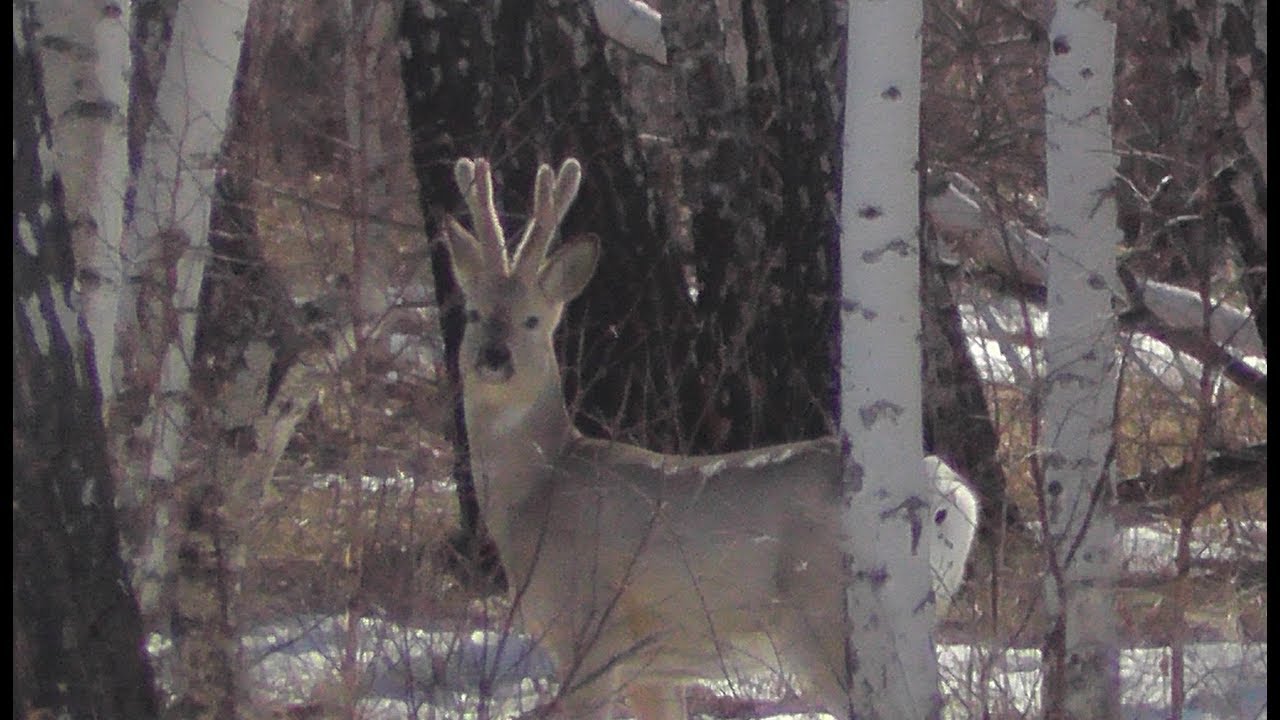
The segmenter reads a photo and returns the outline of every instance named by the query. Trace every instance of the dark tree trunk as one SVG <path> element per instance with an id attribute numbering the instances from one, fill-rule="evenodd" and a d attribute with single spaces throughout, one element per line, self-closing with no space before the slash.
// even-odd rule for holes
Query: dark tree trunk
<path id="1" fill-rule="evenodd" d="M 839 192 L 842 166 L 844 42 L 845 33 L 832 4 L 815 1 L 755 0 L 744 12 L 747 43 L 753 54 L 753 77 L 776 77 L 778 114 L 771 117 L 774 107 L 768 98 L 753 99 L 752 112 L 757 124 L 778 150 L 772 158 L 782 194 L 781 208 L 770 218 L 766 232 L 782 255 L 770 268 L 781 291 L 781 298 L 762 334 L 760 361 L 774 357 L 767 416 L 794 418 L 793 425 L 807 437 L 829 434 L 839 425 L 838 320 L 835 299 L 840 262 L 838 254 Z"/>
<path id="2" fill-rule="evenodd" d="M 1267 256 L 1266 89 L 1267 55 L 1265 48 L 1266 23 L 1265 0 L 1251 0 L 1245 3 L 1222 3 L 1221 26 L 1206 30 L 1213 36 L 1221 36 L 1225 60 L 1220 66 L 1226 69 L 1224 81 L 1230 115 L 1228 139 L 1230 149 L 1239 160 L 1237 168 L 1223 170 L 1216 179 L 1217 201 L 1227 229 L 1227 234 L 1243 261 L 1243 287 L 1265 350 L 1267 341 Z"/>
<path id="3" fill-rule="evenodd" d="M 100 394 L 88 329 L 76 314 L 73 281 L 75 265 L 59 177 L 43 178 L 41 151 L 51 143 L 30 16 L 25 15 L 15 33 L 22 32 L 22 53 L 14 43 L 13 334 L 13 540 L 13 711 L 14 717 L 149 718 L 158 716 L 152 674 L 146 654 L 140 615 L 119 550 L 114 481 L 107 458 Z"/>
<path id="4" fill-rule="evenodd" d="M 982 515 L 979 526 L 993 532 L 1016 519 L 1006 496 L 1007 479 L 997 458 L 998 438 L 988 410 L 982 380 L 970 352 L 967 339 L 963 332 L 959 310 L 945 276 L 946 270 L 931 249 L 937 245 L 928 240 L 922 245 L 922 291 L 923 295 L 922 344 L 924 355 L 924 418 L 926 450 L 940 457 L 968 479 L 978 492 Z"/>
<path id="5" fill-rule="evenodd" d="M 768 3 L 752 1 L 719 10 L 715 4 L 667 3 L 664 24 L 671 61 L 673 138 L 669 155 L 676 159 L 682 223 L 677 226 L 689 271 L 688 287 L 668 289 L 675 296 L 689 296 L 687 327 L 669 354 L 688 361 L 677 368 L 678 449 L 700 453 L 732 450 L 824 435 L 831 431 L 835 405 L 833 272 L 837 213 L 835 189 L 840 170 L 837 83 L 842 36 L 829 5 L 815 3 Z"/>
<path id="6" fill-rule="evenodd" d="M 1122 223 L 1130 249 L 1123 255 L 1123 271 L 1195 289 L 1202 269 L 1236 264 L 1242 293 L 1249 306 L 1265 351 L 1267 339 L 1267 228 L 1265 3 L 1252 0 L 1237 3 L 1177 0 L 1152 6 L 1140 20 L 1147 29 L 1142 33 L 1122 33 L 1117 37 L 1128 60 L 1119 79 L 1129 107 L 1122 116 L 1141 119 L 1117 127 L 1135 151 L 1123 159 L 1120 173 L 1137 192 L 1120 192 Z M 1215 347 L 1197 347 L 1197 339 L 1138 315 L 1138 328 L 1211 365 L 1225 365 L 1226 377 L 1265 402 L 1266 376 Z M 1192 217 L 1201 219 L 1198 225 L 1188 223 Z"/>

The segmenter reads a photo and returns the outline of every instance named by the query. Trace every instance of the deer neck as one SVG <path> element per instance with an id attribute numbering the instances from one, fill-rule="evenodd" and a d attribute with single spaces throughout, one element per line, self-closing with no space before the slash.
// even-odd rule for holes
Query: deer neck
<path id="1" fill-rule="evenodd" d="M 474 387 L 463 393 L 473 478 L 485 521 L 498 538 L 505 534 L 505 518 L 512 507 L 527 500 L 542 487 L 553 465 L 578 434 L 564 403 L 561 384 L 557 378 L 555 382 L 546 383 L 543 390 L 525 402 L 506 397 L 497 387 Z"/>

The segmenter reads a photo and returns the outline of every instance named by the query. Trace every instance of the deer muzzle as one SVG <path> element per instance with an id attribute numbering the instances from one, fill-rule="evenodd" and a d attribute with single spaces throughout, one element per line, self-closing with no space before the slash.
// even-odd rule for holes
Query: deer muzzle
<path id="1" fill-rule="evenodd" d="M 514 369 L 511 352 L 505 344 L 487 344 L 478 350 L 475 365 L 475 373 L 482 381 L 492 383 L 503 383 L 509 380 L 514 374 Z"/>

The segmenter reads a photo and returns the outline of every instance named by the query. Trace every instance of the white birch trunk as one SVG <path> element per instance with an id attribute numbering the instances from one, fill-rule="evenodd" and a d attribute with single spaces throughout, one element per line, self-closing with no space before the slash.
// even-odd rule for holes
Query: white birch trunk
<path id="1" fill-rule="evenodd" d="M 149 284 L 141 292 L 156 292 L 164 321 L 157 327 L 138 328 L 134 309 L 141 305 L 134 296 L 123 299 L 121 335 L 150 334 L 143 342 L 155 349 L 158 376 L 149 414 L 141 429 L 148 453 L 131 463 L 121 489 L 126 506 L 145 505 L 155 483 L 172 483 L 187 426 L 190 372 L 199 294 L 208 253 L 209 217 L 215 177 L 215 165 L 225 131 L 247 10 L 247 0 L 217 2 L 184 2 L 176 11 L 171 41 L 155 101 L 155 115 L 143 148 L 130 227 L 126 230 L 124 260 L 129 273 Z M 155 610 L 165 565 L 164 529 L 168 523 L 164 507 L 157 507 L 148 536 L 150 547 L 144 557 L 134 558 L 135 585 L 145 615 Z"/>
<path id="2" fill-rule="evenodd" d="M 937 715 L 939 704 L 936 662 L 931 635 L 934 618 L 928 549 L 932 519 L 931 490 L 921 468 L 922 411 L 919 286 L 918 132 L 923 8 L 921 2 L 855 0 L 849 3 L 841 224 L 841 401 L 842 433 L 847 443 L 846 478 L 852 493 L 846 519 L 853 573 L 848 596 L 850 665 L 847 669 L 852 714 L 858 718 L 922 718 Z"/>
<path id="3" fill-rule="evenodd" d="M 1039 431 L 1042 517 L 1046 522 L 1050 570 L 1046 579 L 1046 599 L 1052 630 L 1046 646 L 1044 696 L 1046 717 L 1119 718 L 1119 678 L 1113 586 L 1118 570 L 1111 467 L 1118 362 L 1114 302 L 1124 294 L 1115 274 L 1115 253 L 1120 241 L 1112 186 L 1116 170 L 1109 117 L 1113 94 L 1115 27 L 1096 4 L 1060 1 L 1050 29 L 1051 43 L 1046 100 L 1048 218 L 1052 250 L 1049 257 L 1045 400 Z"/>
<path id="4" fill-rule="evenodd" d="M 128 168 L 126 117 L 130 74 L 129 3 L 86 3 L 73 0 L 43 0 L 34 3 L 33 12 L 38 21 L 36 35 L 41 51 L 45 98 L 52 123 L 53 161 L 49 168 L 61 176 L 76 265 L 76 308 L 85 321 L 93 338 L 97 374 L 106 413 L 116 388 L 112 365 L 115 354 L 116 320 L 123 280 L 120 246 Z"/>
<path id="5" fill-rule="evenodd" d="M 107 2 L 84 8 L 52 3 L 19 2 L 13 5 L 12 250 L 13 466 L 12 478 L 13 588 L 13 704 L 15 717 L 154 718 L 158 716 L 148 659 L 139 651 L 146 637 L 120 561 L 113 475 L 107 457 L 98 368 L 93 365 L 95 339 L 90 321 L 104 319 L 85 310 L 85 303 L 100 304 L 102 285 L 81 253 L 90 253 L 95 264 L 106 259 L 94 226 L 103 218 L 103 168 L 109 166 L 111 136 L 122 120 L 121 96 L 98 82 L 105 68 L 127 68 L 127 38 L 114 35 L 111 25 L 124 11 Z"/>

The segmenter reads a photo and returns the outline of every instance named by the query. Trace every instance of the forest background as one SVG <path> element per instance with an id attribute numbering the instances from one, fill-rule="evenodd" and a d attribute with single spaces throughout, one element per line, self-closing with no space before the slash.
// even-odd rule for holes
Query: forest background
<path id="1" fill-rule="evenodd" d="M 502 578 L 468 488 L 455 363 L 462 307 L 436 238 L 442 217 L 460 206 L 449 168 L 458 156 L 493 157 L 514 225 L 537 164 L 576 155 L 587 169 L 584 192 L 565 228 L 604 236 L 603 265 L 562 329 L 568 393 L 583 431 L 674 453 L 720 452 L 822 435 L 833 431 L 835 295 L 845 31 L 840 4 L 824 2 L 661 3 L 663 48 L 613 40 L 587 3 L 330 2 L 15 4 L 14 245 L 14 717 L 58 707 L 140 718 L 168 709 L 253 716 L 285 711 L 247 690 L 243 633 L 286 618 L 338 617 L 347 631 L 335 654 L 332 679 L 299 704 L 354 716 L 366 682 L 361 620 L 373 616 L 411 627 L 486 628 Z M 1170 540 L 1159 563 L 1131 563 L 1115 581 L 1120 645 L 1168 647 L 1171 704 L 1187 695 L 1180 648 L 1205 640 L 1266 641 L 1266 2 L 1115 1 L 1107 14 L 1117 25 L 1113 140 L 1118 162 L 1116 271 L 1124 290 L 1114 342 L 1123 360 L 1114 425 L 1114 513 L 1119 525 L 1157 530 Z M 940 641 L 1023 649 L 1044 642 L 1038 418 L 1045 329 L 1045 92 L 1051 6 L 1041 2 L 925 2 L 922 120 L 924 446 L 970 478 L 983 500 L 978 539 L 964 591 L 936 633 Z M 166 636 L 164 701 L 153 691 L 154 657 L 128 649 Z M 974 692 L 988 710 L 1001 700 Z"/>

